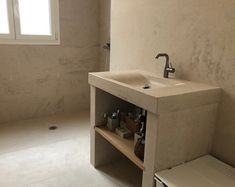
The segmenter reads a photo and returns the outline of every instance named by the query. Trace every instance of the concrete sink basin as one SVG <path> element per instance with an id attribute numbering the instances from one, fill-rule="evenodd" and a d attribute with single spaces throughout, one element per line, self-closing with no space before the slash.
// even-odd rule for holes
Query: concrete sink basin
<path id="1" fill-rule="evenodd" d="M 130 71 L 128 72 L 123 72 L 115 73 L 115 72 L 106 76 L 106 78 L 117 82 L 125 84 L 136 89 L 142 89 L 149 90 L 166 87 L 173 86 L 178 86 L 184 84 L 173 80 L 167 79 L 166 79 L 149 74 L 151 73 L 140 71 Z"/>
<path id="2" fill-rule="evenodd" d="M 186 107 L 190 104 L 190 105 L 199 106 L 203 103 L 207 103 L 214 102 L 219 100 L 220 88 L 204 84 L 183 80 L 171 79 L 163 78 L 162 75 L 158 75 L 148 72 L 140 70 L 130 70 L 128 71 L 102 72 L 94 73 L 89 73 L 89 84 L 120 98 L 143 108 L 154 113 L 161 113 L 161 112 L 178 110 L 179 108 Z M 202 98 L 206 98 L 206 100 L 202 100 Z"/>

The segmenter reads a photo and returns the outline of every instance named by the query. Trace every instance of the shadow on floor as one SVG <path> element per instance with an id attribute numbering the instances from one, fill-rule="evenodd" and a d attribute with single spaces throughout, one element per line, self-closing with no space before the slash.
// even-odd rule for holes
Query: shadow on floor
<path id="1" fill-rule="evenodd" d="M 136 166 L 130 161 L 126 158 L 123 158 L 123 159 L 114 163 L 102 166 L 98 168 L 97 169 L 105 175 L 110 178 L 114 181 L 114 183 L 118 184 L 118 181 L 122 181 L 122 187 L 123 187 L 123 182 L 126 186 L 131 187 L 129 186 L 137 187 L 141 187 L 142 185 L 142 176 L 143 172 Z"/>

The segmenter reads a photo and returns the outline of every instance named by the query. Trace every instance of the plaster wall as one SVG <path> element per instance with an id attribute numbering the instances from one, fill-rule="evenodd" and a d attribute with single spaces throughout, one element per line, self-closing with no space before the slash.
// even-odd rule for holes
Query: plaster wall
<path id="1" fill-rule="evenodd" d="M 109 70 L 110 62 L 110 51 L 104 49 L 103 46 L 108 42 L 110 42 L 110 12 L 111 0 L 100 0 L 100 65 L 102 70 Z"/>
<path id="2" fill-rule="evenodd" d="M 216 131 L 214 135 L 214 140 L 212 153 L 223 161 L 235 166 L 235 87 L 235 13 L 235 1 L 227 0 L 163 0 L 113 0 L 111 6 L 111 41 L 112 45 L 110 70 L 142 69 L 156 73 L 163 73 L 164 60 L 155 60 L 156 53 L 163 52 L 168 53 L 173 64 L 177 71 L 175 76 L 178 78 L 206 83 L 219 86 L 223 89 L 222 100 L 219 109 Z"/>
<path id="3" fill-rule="evenodd" d="M 27 45 L 0 45 L 0 123 L 13 121 L 49 115 L 57 113 L 69 113 L 89 108 L 89 99 L 90 97 L 87 76 L 89 71 L 98 71 L 100 67 L 99 60 L 99 21 L 100 17 L 99 0 L 60 0 L 60 21 L 61 45 L 47 46 L 37 45 L 33 46 Z"/>

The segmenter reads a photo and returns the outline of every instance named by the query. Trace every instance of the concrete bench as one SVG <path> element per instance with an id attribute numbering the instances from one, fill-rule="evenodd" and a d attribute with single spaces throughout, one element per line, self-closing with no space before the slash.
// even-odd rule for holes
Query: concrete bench
<path id="1" fill-rule="evenodd" d="M 173 168 L 156 173 L 155 180 L 156 178 L 156 186 L 159 187 L 235 187 L 235 168 L 232 167 L 224 163 L 209 155 L 207 155 L 192 161 Z"/>

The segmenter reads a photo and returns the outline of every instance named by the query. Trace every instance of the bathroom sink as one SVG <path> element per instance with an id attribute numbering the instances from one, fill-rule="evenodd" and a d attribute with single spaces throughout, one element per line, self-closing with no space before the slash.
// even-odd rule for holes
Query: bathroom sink
<path id="1" fill-rule="evenodd" d="M 115 72 L 106 76 L 107 79 L 111 79 L 111 80 L 125 84 L 136 89 L 152 90 L 153 89 L 171 86 L 173 86 L 182 85 L 179 83 L 169 79 L 169 80 L 155 76 L 151 75 L 148 73 L 137 71 L 134 71 L 130 72 L 123 72 L 115 73 Z"/>
<path id="2" fill-rule="evenodd" d="M 93 73 L 89 73 L 89 84 L 95 87 L 122 99 L 141 107 L 146 109 L 154 113 L 158 113 L 166 111 L 173 111 L 183 107 L 187 107 L 189 104 L 197 106 L 201 104 L 201 99 L 203 95 L 208 95 L 206 102 L 210 103 L 215 98 L 220 98 L 218 97 L 220 90 L 220 88 L 212 86 L 205 84 L 198 83 L 190 81 L 167 78 L 165 78 L 161 75 L 151 73 L 146 71 L 138 70 L 130 70 L 126 71 L 102 72 Z M 159 111 L 159 107 L 161 107 L 161 111 Z M 164 105 L 164 107 L 160 106 Z"/>

